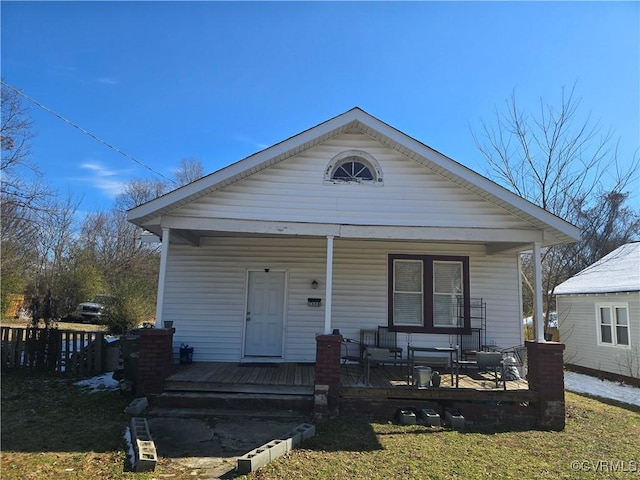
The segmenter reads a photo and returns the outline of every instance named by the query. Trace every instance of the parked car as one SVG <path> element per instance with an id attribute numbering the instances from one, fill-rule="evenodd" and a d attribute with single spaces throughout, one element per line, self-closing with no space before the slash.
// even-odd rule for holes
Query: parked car
<path id="1" fill-rule="evenodd" d="M 108 295 L 97 295 L 86 302 L 80 303 L 76 309 L 74 316 L 85 323 L 96 323 L 98 324 L 103 323 L 103 317 L 108 307 L 113 305 L 115 301 L 115 297 Z"/>

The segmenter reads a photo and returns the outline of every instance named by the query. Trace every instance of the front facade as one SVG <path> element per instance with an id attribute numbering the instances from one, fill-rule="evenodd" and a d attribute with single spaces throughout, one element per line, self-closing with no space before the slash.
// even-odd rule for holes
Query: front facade
<path id="1" fill-rule="evenodd" d="M 232 362 L 315 362 L 316 336 L 339 331 L 345 338 L 358 338 L 360 330 L 386 326 L 398 332 L 398 345 L 451 346 L 474 325 L 469 305 L 474 298 L 486 303 L 485 342 L 504 347 L 522 344 L 519 252 L 532 249 L 537 259 L 543 246 L 577 240 L 576 228 L 356 108 L 129 212 L 129 220 L 161 237 L 163 244 L 157 312 L 158 327 L 165 319 L 175 322 L 174 347 L 187 343 L 194 348 L 194 360 Z M 537 299 L 541 303 L 541 280 L 538 268 Z"/>
<path id="2" fill-rule="evenodd" d="M 640 383 L 640 242 L 625 244 L 556 288 L 559 328 L 562 341 L 566 344 L 565 355 L 565 363 L 585 372 Z"/>

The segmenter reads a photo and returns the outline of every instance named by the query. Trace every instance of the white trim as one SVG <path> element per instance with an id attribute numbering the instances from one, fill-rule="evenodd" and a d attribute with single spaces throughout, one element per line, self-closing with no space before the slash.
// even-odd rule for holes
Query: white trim
<path id="1" fill-rule="evenodd" d="M 603 347 L 608 347 L 625 350 L 630 350 L 632 341 L 631 332 L 631 325 L 630 313 L 628 303 L 624 302 L 597 302 L 595 305 L 595 316 L 597 332 L 597 345 Z M 618 343 L 617 334 L 617 319 L 615 313 L 615 309 L 622 308 L 626 309 L 627 321 L 627 337 L 629 344 L 622 344 Z M 600 310 L 603 308 L 608 308 L 611 314 L 611 333 L 612 343 L 602 342 L 601 322 Z"/>
<path id="2" fill-rule="evenodd" d="M 346 225 L 323 223 L 311 223 L 276 221 L 230 219 L 226 218 L 200 218 L 165 216 L 162 220 L 162 227 L 169 227 L 173 229 L 212 232 L 254 233 L 259 234 L 317 236 L 331 236 L 345 238 L 407 240 L 449 241 L 453 239 L 459 241 L 485 243 L 496 242 L 516 242 L 528 245 L 532 242 L 542 242 L 544 237 L 542 230 L 486 228 L 412 226 Z"/>
<path id="3" fill-rule="evenodd" d="M 543 282 L 542 265 L 541 244 L 537 242 L 533 244 L 533 253 L 532 258 L 534 270 L 534 319 L 536 342 L 541 343 L 545 343 L 544 330 L 543 295 Z"/>
<path id="4" fill-rule="evenodd" d="M 332 300 L 333 266 L 333 248 L 334 236 L 327 236 L 326 268 L 326 282 L 325 297 L 326 295 L 325 306 L 324 334 L 327 335 L 332 333 Z"/>
<path id="5" fill-rule="evenodd" d="M 156 328 L 161 328 L 163 325 L 163 313 L 164 295 L 166 276 L 168 253 L 170 242 L 170 228 L 162 227 L 162 242 L 159 271 L 156 307 Z"/>

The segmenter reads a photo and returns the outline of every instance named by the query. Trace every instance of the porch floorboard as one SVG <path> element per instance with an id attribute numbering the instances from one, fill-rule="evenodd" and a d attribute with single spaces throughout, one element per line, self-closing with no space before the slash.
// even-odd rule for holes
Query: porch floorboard
<path id="1" fill-rule="evenodd" d="M 241 365 L 237 363 L 213 362 L 199 362 L 186 365 L 177 365 L 173 372 L 165 381 L 165 391 L 202 392 L 293 394 L 291 395 L 313 394 L 314 384 L 314 364 L 280 363 L 268 366 L 260 365 Z"/>
<path id="2" fill-rule="evenodd" d="M 214 362 L 200 362 L 187 365 L 177 365 L 174 371 L 165 381 L 165 392 L 208 392 L 298 395 L 314 395 L 314 365 L 307 363 L 281 363 L 270 366 L 260 365 L 242 365 L 236 363 Z M 496 389 L 492 374 L 473 371 L 461 373 L 459 377 L 459 388 L 452 388 L 450 374 L 446 371 L 441 373 L 441 388 L 418 389 L 407 384 L 407 369 L 395 366 L 379 366 L 370 370 L 370 385 L 365 385 L 362 366 L 354 365 L 341 365 L 341 397 L 374 398 L 386 397 L 390 398 L 399 396 L 413 398 L 423 397 L 436 398 L 498 398 L 506 400 L 511 397 L 525 402 L 530 395 L 527 380 L 507 381 L 507 392 L 503 391 L 502 384 Z"/>

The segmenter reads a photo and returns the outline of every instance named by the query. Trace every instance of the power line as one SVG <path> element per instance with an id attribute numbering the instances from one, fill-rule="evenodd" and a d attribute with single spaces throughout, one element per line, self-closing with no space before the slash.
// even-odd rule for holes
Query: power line
<path id="1" fill-rule="evenodd" d="M 92 133 L 40 103 L 34 99 L 30 97 L 20 90 L 7 83 L 3 80 L 0 80 L 0 83 L 4 86 L 9 88 L 35 105 L 59 119 L 77 129 L 88 136 L 132 161 L 145 168 L 157 175 L 174 184 L 176 184 L 176 182 L 150 167 L 141 161 L 126 153 Z"/>

